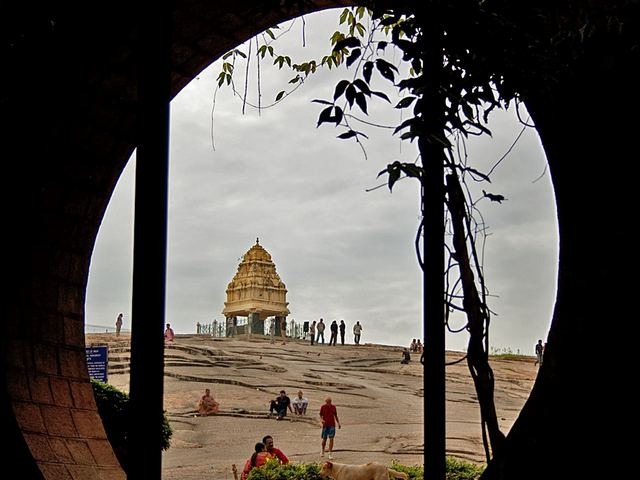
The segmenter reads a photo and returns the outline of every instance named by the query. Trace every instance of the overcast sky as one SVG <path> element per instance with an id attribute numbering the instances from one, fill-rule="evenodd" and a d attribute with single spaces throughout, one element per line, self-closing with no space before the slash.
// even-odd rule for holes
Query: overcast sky
<path id="1" fill-rule="evenodd" d="M 350 68 L 318 74 L 278 105 L 259 114 L 248 106 L 243 116 L 241 100 L 227 88 L 218 92 L 212 115 L 214 93 L 221 62 L 214 62 L 177 96 L 171 106 L 169 237 L 166 319 L 178 334 L 194 332 L 196 324 L 222 320 L 226 286 L 235 275 L 241 257 L 260 237 L 260 243 L 271 255 L 288 292 L 290 320 L 345 319 L 349 331 L 357 319 L 363 326 L 362 341 L 402 346 L 422 336 L 421 274 L 415 254 L 414 240 L 420 219 L 418 184 L 410 179 L 399 182 L 391 194 L 387 187 L 365 192 L 381 183 L 375 176 L 392 160 L 415 161 L 415 146 L 403 144 L 387 130 L 367 129 L 366 158 L 356 143 L 335 138 L 342 131 L 326 125 L 315 128 L 321 106 L 311 99 L 331 99 L 336 81 L 353 76 Z M 536 131 L 529 127 L 491 177 L 493 183 L 477 185 L 476 199 L 483 189 L 507 197 L 502 204 L 482 200 L 479 205 L 490 230 L 485 252 L 485 276 L 492 298 L 491 346 L 531 354 L 536 340 L 546 338 L 554 301 L 557 266 L 557 228 L 551 181 Z M 124 312 L 124 328 L 130 328 L 135 156 L 120 177 L 102 224 L 92 258 L 86 304 L 86 324 L 113 327 L 118 312 Z M 490 126 L 494 137 L 470 142 L 467 149 L 473 167 L 487 172 L 510 147 L 522 129 L 512 108 L 492 115 Z M 329 35 L 335 30 L 339 11 L 328 11 L 306 17 L 305 48 L 301 46 L 300 20 L 275 48 L 299 61 L 326 51 Z M 262 105 L 270 103 L 294 74 L 279 74 L 264 61 L 261 70 Z M 402 120 L 400 113 L 377 101 L 372 107 L 372 120 L 396 127 Z M 447 334 L 448 349 L 465 350 L 467 333 Z M 252 64 L 248 89 L 250 100 L 256 103 L 257 79 Z M 238 89 L 244 89 L 244 74 L 235 75 Z M 385 88 L 380 81 L 373 88 Z"/>

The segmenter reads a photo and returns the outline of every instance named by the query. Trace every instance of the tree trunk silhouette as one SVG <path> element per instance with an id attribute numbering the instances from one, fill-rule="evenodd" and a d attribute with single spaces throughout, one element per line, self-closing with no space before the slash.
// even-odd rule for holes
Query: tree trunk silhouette
<path id="1" fill-rule="evenodd" d="M 452 173 L 446 175 L 447 205 L 450 213 L 453 232 L 453 244 L 455 251 L 455 256 L 458 263 L 463 294 L 463 307 L 467 317 L 467 328 L 470 334 L 467 355 L 467 362 L 469 370 L 474 382 L 480 408 L 483 439 L 487 461 L 501 449 L 504 443 L 505 436 L 499 428 L 494 400 L 494 376 L 488 360 L 488 355 L 485 331 L 488 330 L 488 317 L 486 305 L 482 302 L 477 288 L 466 242 L 466 236 L 472 234 L 464 229 L 467 218 L 465 200 L 455 168 Z"/>

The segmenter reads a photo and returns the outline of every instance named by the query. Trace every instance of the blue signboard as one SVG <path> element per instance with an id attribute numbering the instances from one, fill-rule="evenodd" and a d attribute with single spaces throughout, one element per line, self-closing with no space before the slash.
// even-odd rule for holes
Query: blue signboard
<path id="1" fill-rule="evenodd" d="M 86 357 L 89 376 L 94 379 L 107 383 L 108 350 L 108 345 L 104 345 L 102 346 L 96 346 L 86 347 Z"/>

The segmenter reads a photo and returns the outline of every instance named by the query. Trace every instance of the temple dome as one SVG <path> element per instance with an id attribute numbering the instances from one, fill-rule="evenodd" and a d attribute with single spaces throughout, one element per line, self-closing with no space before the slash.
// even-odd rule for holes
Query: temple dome
<path id="1" fill-rule="evenodd" d="M 287 289 L 277 273 L 276 268 L 271 256 L 259 243 L 259 238 L 256 242 L 244 255 L 235 275 L 227 287 L 226 292 L 227 299 L 222 313 L 226 316 L 246 316 L 257 313 L 262 321 L 270 316 L 285 316 L 289 314 L 288 305 L 286 299 Z"/>

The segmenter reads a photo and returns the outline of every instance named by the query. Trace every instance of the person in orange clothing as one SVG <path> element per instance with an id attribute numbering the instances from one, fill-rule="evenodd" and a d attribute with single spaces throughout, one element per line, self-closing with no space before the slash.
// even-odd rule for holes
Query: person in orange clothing
<path id="1" fill-rule="evenodd" d="M 206 416 L 211 415 L 218 413 L 219 409 L 219 403 L 215 401 L 214 397 L 212 396 L 209 388 L 205 389 L 205 394 L 201 397 L 198 408 L 198 414 L 202 416 Z"/>
<path id="2" fill-rule="evenodd" d="M 260 442 L 255 444 L 255 450 L 251 457 L 247 460 L 245 464 L 241 475 L 240 480 L 245 480 L 248 475 L 253 468 L 258 468 L 264 465 L 272 456 L 266 451 L 266 447 L 264 443 Z"/>
<path id="3" fill-rule="evenodd" d="M 274 443 L 272 435 L 266 435 L 263 439 L 264 444 L 267 452 L 269 454 L 269 458 L 274 458 L 278 460 L 282 464 L 288 464 L 289 460 L 287 456 L 278 448 L 274 447 Z"/>

